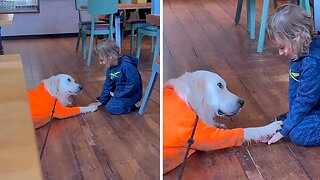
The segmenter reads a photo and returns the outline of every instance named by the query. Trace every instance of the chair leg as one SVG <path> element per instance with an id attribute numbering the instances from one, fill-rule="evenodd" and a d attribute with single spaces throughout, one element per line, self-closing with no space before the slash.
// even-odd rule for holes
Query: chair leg
<path id="1" fill-rule="evenodd" d="M 311 16 L 310 4 L 309 0 L 300 0 L 300 7 L 306 10 L 309 16 L 310 14 Z"/>
<path id="2" fill-rule="evenodd" d="M 97 45 L 98 44 L 98 39 L 97 36 L 94 37 L 95 43 Z M 104 35 L 105 36 L 105 35 Z M 105 38 L 105 37 L 104 37 Z"/>
<path id="3" fill-rule="evenodd" d="M 240 21 L 241 12 L 242 10 L 243 0 L 238 0 L 237 9 L 236 11 L 235 22 L 237 25 Z"/>
<path id="4" fill-rule="evenodd" d="M 265 32 L 267 20 L 269 5 L 269 0 L 264 0 L 264 2 L 262 10 L 262 14 L 260 28 L 258 44 L 257 52 L 260 53 L 262 53 L 263 49 L 265 34 Z"/>
<path id="5" fill-rule="evenodd" d="M 116 43 L 119 47 L 121 51 L 122 46 L 120 45 L 122 45 L 121 42 L 121 37 L 120 22 L 120 16 L 116 15 L 118 16 L 115 16 L 115 35 Z"/>
<path id="6" fill-rule="evenodd" d="M 77 40 L 76 47 L 76 52 L 78 52 L 79 47 L 80 39 L 82 32 L 81 34 L 81 29 L 79 29 Z"/>
<path id="7" fill-rule="evenodd" d="M 157 73 L 153 71 L 151 75 L 149 83 L 144 96 L 143 99 L 141 106 L 139 109 L 139 114 L 142 115 L 144 114 L 146 106 L 147 106 L 149 99 L 155 83 L 158 73 Z"/>
<path id="8" fill-rule="evenodd" d="M 141 43 L 142 36 L 140 32 L 139 34 L 139 28 L 137 33 L 136 48 L 136 57 L 139 58 L 140 58 Z"/>
<path id="9" fill-rule="evenodd" d="M 256 10 L 256 6 L 255 1 L 257 0 L 250 0 L 250 11 L 249 9 L 250 15 L 250 38 L 251 40 L 255 39 L 255 18 Z"/>
<path id="10" fill-rule="evenodd" d="M 82 47 L 83 59 L 86 59 L 86 34 L 82 32 Z"/>
<path id="11" fill-rule="evenodd" d="M 250 34 L 251 27 L 251 23 L 250 25 L 251 22 L 250 17 L 250 0 L 248 0 L 246 1 L 247 11 L 247 29 Z"/>
<path id="12" fill-rule="evenodd" d="M 155 49 L 153 55 L 153 63 L 157 62 L 156 61 L 157 56 L 161 55 L 160 54 L 160 31 L 161 30 L 157 29 L 156 44 Z"/>
<path id="13" fill-rule="evenodd" d="M 274 8 L 275 10 L 278 6 L 278 0 L 273 0 L 274 4 Z"/>
<path id="14" fill-rule="evenodd" d="M 135 27 L 134 29 L 133 25 L 131 25 L 131 34 L 130 49 L 130 53 L 132 56 L 133 53 L 134 43 L 134 39 Z"/>
<path id="15" fill-rule="evenodd" d="M 150 48 L 151 52 L 154 52 L 154 37 L 152 35 L 151 40 Z"/>
<path id="16" fill-rule="evenodd" d="M 95 33 L 91 32 L 90 41 L 90 45 L 89 49 L 88 58 L 87 65 L 89 66 L 91 62 L 92 51 L 93 45 L 94 34 Z"/>

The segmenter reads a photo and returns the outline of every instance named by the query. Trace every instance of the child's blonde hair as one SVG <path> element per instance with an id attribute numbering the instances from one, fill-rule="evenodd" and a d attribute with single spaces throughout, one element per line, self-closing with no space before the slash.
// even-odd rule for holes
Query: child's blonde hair
<path id="1" fill-rule="evenodd" d="M 121 56 L 120 49 L 116 43 L 115 42 L 115 41 L 108 39 L 104 39 L 100 42 L 98 43 L 96 48 L 95 51 L 96 54 L 100 60 L 107 64 L 107 66 L 114 67 L 112 66 L 117 66 L 119 62 Z"/>
<path id="2" fill-rule="evenodd" d="M 311 17 L 307 14 L 308 13 L 299 7 L 300 6 L 287 4 L 282 6 L 278 7 L 273 14 L 269 17 L 266 30 L 268 35 L 270 39 L 276 42 L 283 41 L 292 48 L 292 44 L 299 41 L 302 37 L 304 41 L 301 45 L 301 52 L 307 52 L 310 44 L 314 38 L 313 22 Z"/>

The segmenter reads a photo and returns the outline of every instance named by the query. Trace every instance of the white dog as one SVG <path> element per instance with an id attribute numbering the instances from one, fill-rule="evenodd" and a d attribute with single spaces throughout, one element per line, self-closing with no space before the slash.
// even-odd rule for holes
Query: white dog
<path id="1" fill-rule="evenodd" d="M 28 91 L 29 100 L 32 116 L 34 122 L 35 128 L 39 128 L 49 122 L 54 105 L 55 99 L 57 99 L 57 104 L 56 102 L 54 117 L 57 118 L 65 118 L 80 114 L 81 113 L 93 112 L 97 110 L 97 106 L 93 105 L 82 107 L 66 107 L 71 105 L 70 96 L 73 95 L 78 95 L 82 90 L 82 86 L 76 83 L 74 79 L 70 75 L 64 74 L 58 74 L 42 81 L 39 86 L 35 88 Z"/>
<path id="2" fill-rule="evenodd" d="M 189 155 L 193 153 L 196 149 L 205 151 L 209 151 L 234 146 L 240 146 L 244 141 L 259 140 L 271 136 L 281 129 L 282 121 L 274 122 L 268 125 L 262 127 L 248 128 L 240 128 L 228 130 L 219 128 L 221 126 L 213 120 L 215 116 L 232 116 L 237 114 L 244 104 L 244 101 L 232 93 L 228 91 L 225 81 L 218 75 L 214 73 L 206 71 L 198 71 L 191 73 L 186 73 L 176 79 L 172 79 L 167 82 L 163 94 L 163 137 L 164 155 L 164 174 L 182 163 L 187 146 L 187 142 L 190 137 L 195 124 L 196 114 L 199 118 L 194 137 L 194 143 Z"/>

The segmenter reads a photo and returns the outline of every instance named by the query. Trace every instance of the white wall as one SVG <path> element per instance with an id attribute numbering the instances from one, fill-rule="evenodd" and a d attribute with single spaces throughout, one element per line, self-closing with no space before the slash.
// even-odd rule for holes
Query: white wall
<path id="1" fill-rule="evenodd" d="M 49 34 L 70 33 L 74 33 L 78 32 L 77 24 L 78 22 L 78 15 L 75 9 L 74 0 L 40 0 L 40 13 L 20 14 L 15 14 L 13 22 L 13 25 L 9 26 L 2 26 L 2 36 L 7 36 L 30 35 Z M 85 19 L 89 19 L 89 15 L 85 15 Z"/>

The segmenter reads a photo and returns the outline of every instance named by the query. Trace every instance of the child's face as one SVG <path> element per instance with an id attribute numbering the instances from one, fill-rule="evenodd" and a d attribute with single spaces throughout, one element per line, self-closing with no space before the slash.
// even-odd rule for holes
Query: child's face
<path id="1" fill-rule="evenodd" d="M 107 63 L 108 61 L 109 60 L 105 57 L 100 55 L 98 55 L 99 61 L 100 59 L 100 64 L 103 65 Z"/>
<path id="2" fill-rule="evenodd" d="M 290 44 L 287 44 L 289 43 L 281 40 L 277 40 L 279 41 L 273 41 L 274 46 L 277 47 L 279 54 L 279 55 L 283 55 L 287 57 L 291 60 L 292 59 L 296 59 L 298 58 L 301 51 L 302 44 L 301 41 L 295 42 L 290 46 Z"/>
<path id="3" fill-rule="evenodd" d="M 98 57 L 100 61 L 100 65 L 103 65 L 107 68 L 109 68 L 113 66 L 117 65 L 117 61 L 118 57 L 111 57 L 105 56 L 98 54 Z"/>

